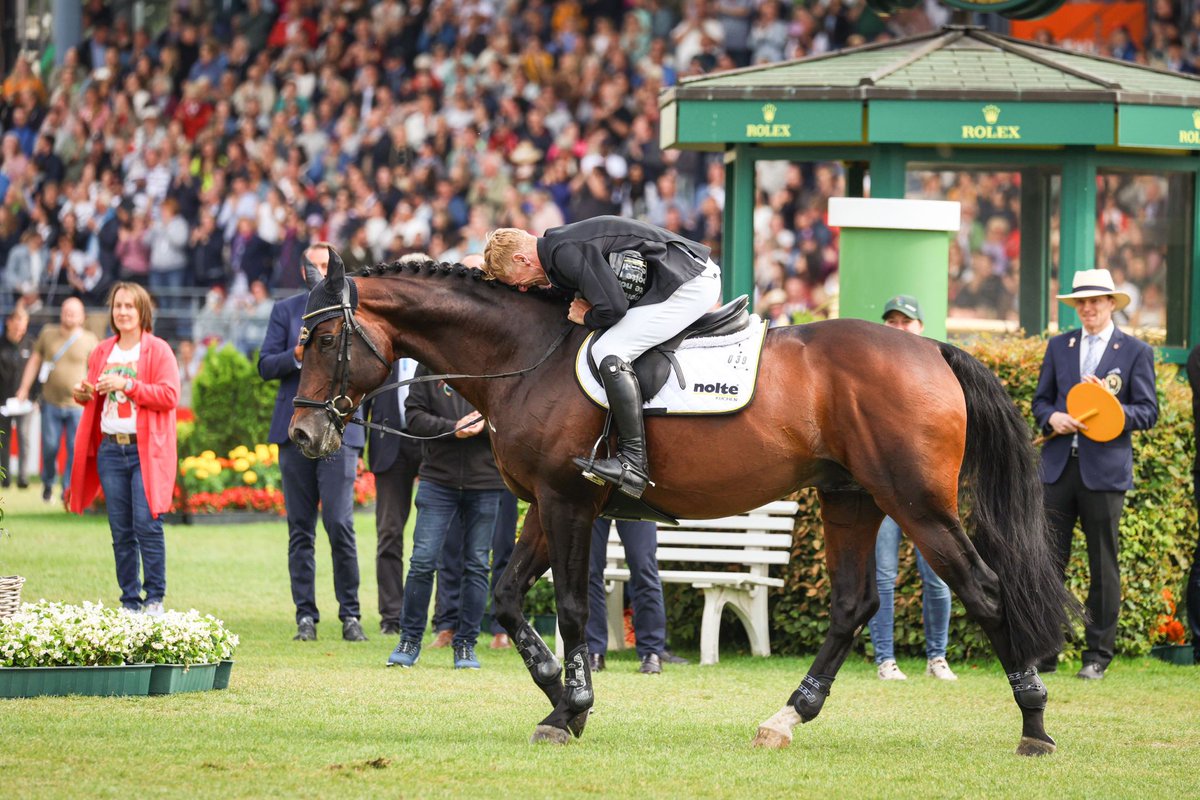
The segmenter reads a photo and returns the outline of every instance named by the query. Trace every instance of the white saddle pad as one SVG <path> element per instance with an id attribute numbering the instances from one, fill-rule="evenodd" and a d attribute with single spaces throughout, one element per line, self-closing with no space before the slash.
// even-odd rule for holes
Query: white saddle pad
<path id="1" fill-rule="evenodd" d="M 768 327 L 758 315 L 751 315 L 749 326 L 745 330 L 724 336 L 685 340 L 676 353 L 683 375 L 683 389 L 673 367 L 664 385 L 657 395 L 644 401 L 645 413 L 660 415 L 692 415 L 733 413 L 745 407 L 753 398 L 763 343 Z M 606 393 L 587 365 L 587 355 L 590 342 L 597 332 L 593 331 L 584 341 L 577 354 L 575 371 L 578 384 L 588 398 L 602 408 L 608 409 Z"/>

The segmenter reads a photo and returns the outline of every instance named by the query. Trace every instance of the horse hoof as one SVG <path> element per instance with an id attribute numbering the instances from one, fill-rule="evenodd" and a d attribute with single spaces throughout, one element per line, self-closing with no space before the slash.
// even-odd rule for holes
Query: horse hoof
<path id="1" fill-rule="evenodd" d="M 760 726 L 751 745 L 756 748 L 775 749 L 783 749 L 790 745 L 792 737 L 772 728 L 764 726 Z"/>
<path id="2" fill-rule="evenodd" d="M 591 709 L 587 709 L 573 718 L 568 723 L 569 732 L 577 738 L 581 737 L 584 728 L 588 720 L 589 714 Z"/>
<path id="3" fill-rule="evenodd" d="M 1056 745 L 1051 741 L 1046 741 L 1025 736 L 1023 736 L 1020 741 L 1016 750 L 1016 754 L 1023 756 L 1039 756 L 1048 755 L 1054 753 L 1056 749 Z"/>
<path id="4" fill-rule="evenodd" d="M 539 724 L 535 729 L 530 741 L 534 744 L 542 742 L 547 742 L 552 744 L 563 745 L 567 744 L 570 738 L 570 733 L 564 729 L 548 725 L 543 725 Z"/>

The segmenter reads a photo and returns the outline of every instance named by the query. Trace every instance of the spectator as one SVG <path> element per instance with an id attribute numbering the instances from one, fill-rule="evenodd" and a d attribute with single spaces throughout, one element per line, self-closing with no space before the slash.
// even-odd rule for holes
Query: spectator
<path id="1" fill-rule="evenodd" d="M 7 317 L 5 323 L 5 335 L 0 341 L 0 396 L 6 400 L 16 395 L 27 362 L 32 352 L 32 343 L 27 335 L 29 320 L 28 313 L 19 304 Z M 13 436 L 18 436 L 19 450 L 17 469 L 17 488 L 27 489 L 33 453 L 33 438 L 29 430 L 33 421 L 32 410 L 20 415 L 2 413 L 10 407 L 6 403 L 0 411 L 0 468 L 3 472 L 0 482 L 4 489 L 11 485 L 11 455 Z"/>
<path id="2" fill-rule="evenodd" d="M 258 371 L 263 380 L 280 380 L 268 441 L 278 445 L 289 540 L 288 561 L 297 626 L 296 641 L 315 641 L 319 616 L 315 594 L 315 540 L 318 509 L 332 549 L 334 586 L 339 608 L 343 639 L 355 642 L 368 640 L 361 628 L 358 595 L 359 577 L 353 516 L 353 494 L 358 458 L 366 439 L 360 426 L 347 426 L 340 449 L 331 456 L 317 460 L 308 459 L 292 443 L 288 434 L 305 346 L 299 340 L 307 294 L 301 293 L 274 304 L 258 361 Z M 329 259 L 339 257 L 327 244 L 316 244 L 305 250 L 304 258 L 324 276 Z"/>
<path id="3" fill-rule="evenodd" d="M 1126 491 L 1132 487 L 1132 431 L 1153 428 L 1158 415 L 1152 348 L 1115 327 L 1111 316 L 1130 299 L 1115 290 L 1108 270 L 1079 270 L 1074 274 L 1072 292 L 1056 297 L 1077 310 L 1083 328 L 1063 332 L 1048 342 L 1032 407 L 1037 425 L 1049 437 L 1042 449 L 1042 472 L 1048 517 L 1056 544 L 1060 570 L 1066 572 L 1075 525 L 1079 520 L 1086 538 L 1090 573 L 1083 665 L 1076 677 L 1091 680 L 1102 679 L 1114 655 L 1121 594 L 1117 557 L 1120 519 Z M 1081 381 L 1106 387 L 1120 402 L 1126 414 L 1125 430 L 1111 442 L 1096 442 L 1078 433 L 1087 427 L 1066 411 L 1067 392 Z M 1039 665 L 1039 671 L 1055 671 L 1058 654 Z"/>
<path id="4" fill-rule="evenodd" d="M 894 597 L 898 572 L 898 556 L 901 532 L 899 525 L 888 515 L 880 525 L 875 546 L 876 585 L 880 606 L 868 622 L 879 680 L 906 680 L 906 676 L 897 666 L 894 649 Z M 920 550 L 916 550 L 916 560 L 922 583 L 922 602 L 925 631 L 927 664 L 926 675 L 945 681 L 957 680 L 946 659 L 951 603 L 950 590 L 929 565 Z M 886 302 L 882 319 L 886 326 L 917 335 L 923 333 L 923 316 L 917 299 L 908 295 L 899 295 Z"/>
<path id="5" fill-rule="evenodd" d="M 405 405 L 405 415 L 409 431 L 424 437 L 446 436 L 424 442 L 416 500 L 417 518 L 413 533 L 413 547 L 405 589 L 400 641 L 387 663 L 411 668 L 420 657 L 422 635 L 425 631 L 434 573 L 449 529 L 460 514 L 465 530 L 463 579 L 460 606 L 453 639 L 455 669 L 480 669 L 475 649 L 488 589 L 488 559 L 504 487 L 492 455 L 484 419 L 448 384 L 442 381 L 413 384 Z M 418 377 L 431 373 L 421 365 L 416 372 Z"/>
<path id="6" fill-rule="evenodd" d="M 161 616 L 166 592 L 166 551 L 160 515 L 171 508 L 177 468 L 176 439 L 176 410 L 179 398 L 179 367 L 169 344 L 154 335 L 150 297 L 143 287 L 130 283 L 116 283 L 110 296 L 110 325 L 115 334 L 97 345 L 88 359 L 86 378 L 72 385 L 72 399 L 84 407 L 74 446 L 80 457 L 74 461 L 70 510 L 82 514 L 103 487 L 123 608 Z"/>
<path id="7" fill-rule="evenodd" d="M 82 412 L 75 402 L 71 390 L 88 375 L 88 356 L 98 344 L 97 338 L 83 327 L 85 312 L 82 302 L 74 297 L 62 301 L 59 326 L 48 325 L 42 329 L 36 341 L 16 395 L 19 400 L 29 400 L 35 382 L 41 385 L 40 414 L 41 418 L 42 496 L 45 502 L 50 502 L 57 473 L 57 462 L 60 444 L 65 438 L 66 458 L 62 478 L 63 500 L 65 506 L 71 485 L 76 433 Z"/>
<path id="8" fill-rule="evenodd" d="M 377 537 L 376 570 L 381 633 L 385 635 L 399 635 L 404 601 L 404 533 L 411 507 L 412 489 L 421 460 L 421 446 L 418 440 L 371 430 L 368 439 L 368 467 L 376 479 L 376 506 L 375 510 Z M 370 422 L 406 431 L 404 404 L 409 390 L 407 385 L 384 393 L 367 402 L 365 414 Z M 394 366 L 388 382 L 399 382 L 413 377 L 417 364 L 410 359 L 399 359 Z"/>
<path id="9" fill-rule="evenodd" d="M 632 595 L 633 619 L 640 674 L 660 674 L 664 663 L 687 665 L 688 661 L 666 650 L 666 617 L 656 555 L 657 545 L 657 528 L 653 522 L 616 521 L 616 526 L 630 571 L 630 588 Z M 586 636 L 592 673 L 606 669 L 606 654 L 608 646 L 608 624 L 604 573 L 609 533 L 614 521 L 599 517 L 593 524 L 590 557 L 589 588 L 589 611 Z"/>
<path id="10" fill-rule="evenodd" d="M 1200 665 L 1200 535 L 1198 535 L 1188 578 L 1186 597 L 1187 615 L 1193 649 L 1193 661 Z M 1192 404 L 1194 431 L 1194 437 L 1200 443 L 1200 345 L 1196 345 L 1190 352 L 1186 364 L 1186 371 L 1192 394 Z M 1193 486 L 1195 503 L 1200 509 L 1200 449 L 1198 449 L 1193 464 Z"/>

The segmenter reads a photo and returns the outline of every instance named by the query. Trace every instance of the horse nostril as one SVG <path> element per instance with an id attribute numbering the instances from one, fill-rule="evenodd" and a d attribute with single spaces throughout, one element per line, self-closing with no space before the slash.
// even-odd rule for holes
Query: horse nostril
<path id="1" fill-rule="evenodd" d="M 310 435 L 303 429 L 298 427 L 293 430 L 291 438 L 295 444 L 302 447 L 306 445 L 310 442 Z"/>

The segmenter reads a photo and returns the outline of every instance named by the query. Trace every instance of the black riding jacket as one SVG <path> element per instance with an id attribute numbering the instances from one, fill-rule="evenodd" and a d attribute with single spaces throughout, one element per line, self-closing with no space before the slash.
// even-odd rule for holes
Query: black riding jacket
<path id="1" fill-rule="evenodd" d="M 602 216 L 550 229 L 537 242 L 538 257 L 552 285 L 577 292 L 593 306 L 584 319 L 586 328 L 597 329 L 611 327 L 624 316 L 630 305 L 608 261 L 608 254 L 635 249 L 646 259 L 648 270 L 647 290 L 635 305 L 641 306 L 664 302 L 682 284 L 702 273 L 710 256 L 710 248 L 661 228 L 640 221 L 612 216 Z"/>
<path id="2" fill-rule="evenodd" d="M 480 434 L 464 439 L 451 435 L 422 442 L 422 462 L 418 472 L 420 478 L 452 489 L 483 490 L 504 489 L 505 485 L 498 472 L 490 446 L 489 431 L 486 426 Z M 405 404 L 405 416 L 408 433 L 420 436 L 430 436 L 453 431 L 464 416 L 475 413 L 475 409 L 456 391 L 443 381 L 412 383 Z M 429 370 L 421 364 L 416 371 L 416 376 L 429 375 Z"/>

